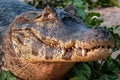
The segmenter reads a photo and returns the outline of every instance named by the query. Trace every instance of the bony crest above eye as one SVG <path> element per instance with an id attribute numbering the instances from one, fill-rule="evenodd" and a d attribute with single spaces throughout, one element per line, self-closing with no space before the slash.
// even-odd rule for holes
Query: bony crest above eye
<path id="1" fill-rule="evenodd" d="M 50 7 L 47 7 L 43 9 L 41 16 L 38 17 L 34 20 L 39 21 L 45 21 L 54 20 L 52 21 L 56 20 L 56 16 L 53 11 Z"/>

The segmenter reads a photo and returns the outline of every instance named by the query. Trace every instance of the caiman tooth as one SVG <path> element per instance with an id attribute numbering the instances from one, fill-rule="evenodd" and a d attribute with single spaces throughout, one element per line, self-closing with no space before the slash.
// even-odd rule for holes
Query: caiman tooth
<path id="1" fill-rule="evenodd" d="M 76 43 L 75 46 L 76 48 L 80 48 L 79 47 Z"/>
<path id="2" fill-rule="evenodd" d="M 82 56 L 84 57 L 85 56 L 87 51 L 84 49 L 82 49 Z"/>
<path id="3" fill-rule="evenodd" d="M 65 50 L 63 48 L 61 52 L 62 52 L 63 55 L 65 52 Z"/>

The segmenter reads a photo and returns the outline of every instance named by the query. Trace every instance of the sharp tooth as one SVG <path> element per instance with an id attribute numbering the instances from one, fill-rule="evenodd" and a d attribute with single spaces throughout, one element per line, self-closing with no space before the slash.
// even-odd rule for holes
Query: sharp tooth
<path id="1" fill-rule="evenodd" d="M 82 56 L 84 57 L 86 54 L 86 50 L 84 49 L 82 49 Z"/>
<path id="2" fill-rule="evenodd" d="M 62 52 L 63 55 L 65 52 L 65 50 L 63 48 L 61 52 Z"/>
<path id="3" fill-rule="evenodd" d="M 76 46 L 74 47 L 79 48 L 77 44 L 74 45 Z"/>

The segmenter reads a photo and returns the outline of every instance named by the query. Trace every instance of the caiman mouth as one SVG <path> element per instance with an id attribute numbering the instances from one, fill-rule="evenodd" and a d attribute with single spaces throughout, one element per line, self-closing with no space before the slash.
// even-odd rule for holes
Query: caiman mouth
<path id="1" fill-rule="evenodd" d="M 112 47 L 110 46 L 106 46 L 108 45 L 104 46 L 106 45 L 102 46 L 96 46 L 92 48 L 86 49 L 88 48 L 83 48 L 74 46 L 71 48 L 69 48 L 65 50 L 65 54 L 63 58 L 66 59 L 70 60 L 69 59 L 69 57 L 70 53 L 69 55 L 70 52 L 74 54 L 71 55 L 71 60 L 72 58 L 74 62 L 74 58 L 76 61 L 82 60 L 80 61 L 93 61 L 97 59 L 99 60 L 102 59 L 106 58 L 106 57 L 112 53 Z"/>
<path id="2" fill-rule="evenodd" d="M 51 47 L 57 48 L 55 47 L 60 47 L 62 52 L 60 53 L 62 54 L 61 58 L 64 59 L 59 61 L 72 62 L 77 62 L 82 61 L 82 62 L 86 61 L 84 62 L 89 61 L 94 61 L 106 58 L 108 56 L 112 53 L 112 49 L 114 46 L 112 42 L 106 41 L 104 43 L 104 41 L 100 43 L 95 44 L 93 43 L 94 44 L 91 43 L 91 45 L 87 45 L 90 44 L 90 41 L 89 43 L 76 41 L 75 43 L 74 41 L 72 42 L 73 41 L 66 43 L 67 44 L 61 42 L 61 44 L 54 41 L 51 42 L 55 42 L 55 44 L 47 42 L 46 41 L 47 45 L 49 45 Z M 55 58 L 57 57 L 53 55 L 53 61 L 57 62 L 59 59 Z M 48 55 L 47 59 L 49 63 L 49 59 L 50 61 L 51 59 L 50 60 Z M 58 44 L 60 45 L 56 45 L 56 43 Z M 48 41 L 50 41 L 49 39 Z"/>
<path id="3" fill-rule="evenodd" d="M 90 52 L 94 52 L 95 50 L 106 49 L 109 51 L 110 54 L 112 51 L 112 47 L 108 46 L 97 46 L 90 49 L 86 49 L 78 47 L 73 46 L 73 47 L 66 49 L 65 50 L 66 54 L 68 52 L 74 52 L 72 51 L 77 52 L 75 53 L 79 56 L 84 56 L 82 57 L 88 56 L 86 55 Z"/>
<path id="4" fill-rule="evenodd" d="M 46 38 L 40 39 L 41 42 L 50 47 L 54 47 L 55 48 L 60 47 L 62 50 L 62 54 L 67 54 L 67 52 L 71 52 L 72 55 L 72 52 L 77 52 L 75 53 L 79 56 L 83 56 L 83 57 L 87 56 L 87 53 L 92 52 L 94 52 L 96 50 L 104 50 L 102 49 L 109 51 L 110 54 L 112 51 L 112 49 L 114 46 L 113 42 L 109 41 L 111 42 L 107 41 L 105 41 L 104 43 L 104 41 L 100 43 L 97 42 L 97 44 L 91 43 L 93 42 L 87 42 L 89 43 L 85 42 L 75 41 L 71 41 L 64 43 L 66 42 L 62 42 L 57 40 L 58 41 L 47 39 L 48 38 Z"/>

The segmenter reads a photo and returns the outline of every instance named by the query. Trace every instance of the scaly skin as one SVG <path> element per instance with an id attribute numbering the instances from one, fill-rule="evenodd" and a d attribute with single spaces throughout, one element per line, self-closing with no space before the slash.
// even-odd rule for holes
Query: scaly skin
<path id="1" fill-rule="evenodd" d="M 52 9 L 47 7 L 44 10 L 38 11 L 34 8 L 24 3 L 13 0 L 3 0 L 1 1 L 0 2 L 0 23 L 1 21 L 0 26 L 2 30 L 0 34 L 1 36 L 2 50 L 4 54 L 3 59 L 4 64 L 3 65 L 2 69 L 8 70 L 16 76 L 24 80 L 60 80 L 65 76 L 66 72 L 72 68 L 74 66 L 75 62 L 80 62 L 95 61 L 106 58 L 106 57 L 110 55 L 112 51 L 110 50 L 114 47 L 114 43 L 111 35 L 107 31 L 102 28 L 93 28 L 91 29 L 86 26 L 80 19 L 75 16 L 75 12 L 72 6 L 69 6 L 64 9 Z M 17 6 L 19 10 L 14 10 L 16 5 L 18 5 Z M 10 6 L 13 5 L 15 6 Z M 31 12 L 26 12 L 29 11 Z"/>

